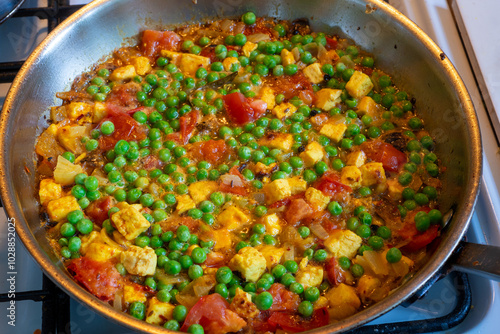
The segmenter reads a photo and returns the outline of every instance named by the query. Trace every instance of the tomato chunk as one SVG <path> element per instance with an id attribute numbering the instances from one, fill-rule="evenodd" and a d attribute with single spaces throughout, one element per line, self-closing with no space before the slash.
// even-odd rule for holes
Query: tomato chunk
<path id="1" fill-rule="evenodd" d="M 296 95 L 301 91 L 308 91 L 308 94 L 314 95 L 312 85 L 311 83 L 303 73 L 304 72 L 300 71 L 292 76 L 288 76 L 272 77 L 267 79 L 267 83 L 274 89 L 276 93 L 280 93 L 284 95 L 285 99 L 289 99 Z"/>
<path id="2" fill-rule="evenodd" d="M 329 173 L 322 176 L 314 185 L 315 188 L 321 191 L 326 195 L 331 197 L 337 194 L 337 193 L 348 192 L 348 193 L 352 192 L 352 188 L 340 182 L 340 178 L 337 174 L 333 173 Z"/>
<path id="3" fill-rule="evenodd" d="M 142 35 L 142 38 L 140 46 L 144 54 L 148 57 L 154 57 L 158 56 L 160 51 L 163 50 L 178 51 L 181 38 L 177 33 L 170 31 L 165 31 L 145 30 Z"/>
<path id="4" fill-rule="evenodd" d="M 327 273 L 328 280 L 332 285 L 336 286 L 345 281 L 345 277 L 343 276 L 336 259 L 334 258 L 336 257 L 332 257 L 327 260 L 327 261 L 325 265 L 325 269 Z"/>
<path id="5" fill-rule="evenodd" d="M 291 201 L 290 205 L 285 212 L 285 220 L 290 224 L 294 225 L 306 217 L 312 214 L 313 210 L 309 204 L 302 198 L 298 198 Z"/>
<path id="6" fill-rule="evenodd" d="M 326 308 L 321 308 L 314 311 L 310 319 L 305 319 L 298 315 L 293 314 L 288 312 L 274 312 L 268 320 L 269 324 L 275 327 L 279 327 L 286 331 L 295 332 L 301 332 L 328 325 L 329 321 L 329 317 L 328 312 Z"/>
<path id="7" fill-rule="evenodd" d="M 224 140 L 207 140 L 209 141 L 195 143 L 192 148 L 192 153 L 194 157 L 198 160 L 205 160 L 213 164 L 220 164 L 226 158 L 227 154 L 227 146 Z"/>
<path id="8" fill-rule="evenodd" d="M 199 115 L 198 111 L 194 110 L 179 118 L 179 120 L 180 130 L 183 143 L 186 144 L 192 135 L 198 121 L 198 117 Z"/>
<path id="9" fill-rule="evenodd" d="M 146 138 L 146 132 L 145 128 L 135 121 L 132 117 L 125 113 L 118 113 L 113 116 L 106 118 L 115 125 L 115 130 L 112 135 L 106 136 L 101 136 L 99 139 L 99 145 L 102 150 L 109 150 L 113 148 L 118 141 L 122 139 L 129 141 L 138 141 Z"/>
<path id="10" fill-rule="evenodd" d="M 414 224 L 411 224 L 409 228 L 411 230 L 405 235 L 411 235 L 411 241 L 402 248 L 406 251 L 410 252 L 414 252 L 420 250 L 428 245 L 438 236 L 439 232 L 439 225 L 434 225 L 430 226 L 426 231 L 422 232 L 418 232 Z"/>
<path id="11" fill-rule="evenodd" d="M 212 294 L 200 298 L 198 302 L 192 307 L 187 316 L 180 331 L 186 332 L 189 327 L 194 324 L 200 324 L 204 329 L 206 334 L 222 334 L 230 332 L 236 332 L 246 326 L 246 321 L 229 309 L 229 304 L 223 297 L 218 294 Z"/>
<path id="12" fill-rule="evenodd" d="M 114 300 L 114 296 L 120 285 L 121 281 L 121 276 L 114 266 L 111 262 L 99 262 L 86 257 L 81 257 L 71 261 L 67 268 L 74 273 L 74 278 L 91 293 L 104 301 Z"/>
<path id="13" fill-rule="evenodd" d="M 326 44 L 325 48 L 328 50 L 335 50 L 337 48 L 337 44 L 338 44 L 336 39 L 328 37 L 326 37 Z"/>
<path id="14" fill-rule="evenodd" d="M 380 141 L 376 141 L 374 142 L 367 142 L 362 145 L 362 150 L 366 153 L 367 157 L 377 162 L 381 163 L 386 171 L 393 172 L 397 172 L 407 161 L 406 154 L 402 152 L 397 149 L 391 144 Z"/>
<path id="15" fill-rule="evenodd" d="M 93 222 L 99 226 L 102 226 L 102 222 L 108 218 L 108 212 L 113 206 L 112 196 L 107 196 L 93 202 L 85 209 L 85 213 L 90 217 Z"/>
<path id="16" fill-rule="evenodd" d="M 278 283 L 274 283 L 268 291 L 273 297 L 273 303 L 270 309 L 272 311 L 284 311 L 295 312 L 298 308 L 300 301 L 300 296 L 286 289 L 285 285 Z"/>
<path id="17" fill-rule="evenodd" d="M 243 94 L 238 92 L 236 92 L 223 96 L 224 105 L 227 113 L 232 122 L 240 125 L 257 120 L 265 113 L 267 107 L 267 103 L 254 103 L 257 101 L 262 101 L 260 100 L 255 100 L 247 99 Z"/>
<path id="18" fill-rule="evenodd" d="M 230 176 L 231 175 L 237 176 L 241 181 L 243 185 L 235 185 L 233 182 L 229 183 L 221 183 L 219 190 L 223 192 L 230 193 L 243 196 L 247 195 L 248 192 L 245 186 L 245 183 L 243 175 L 241 174 L 236 166 L 234 166 L 229 172 Z"/>

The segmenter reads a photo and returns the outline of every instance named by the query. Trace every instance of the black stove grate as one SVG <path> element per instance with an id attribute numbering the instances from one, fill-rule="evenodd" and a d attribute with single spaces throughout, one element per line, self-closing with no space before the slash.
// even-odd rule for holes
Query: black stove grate
<path id="1" fill-rule="evenodd" d="M 363 326 L 348 333 L 353 334 L 377 333 L 381 334 L 388 333 L 424 333 L 447 330 L 460 324 L 466 317 L 471 307 L 472 294 L 467 275 L 462 273 L 452 273 L 453 281 L 458 294 L 456 307 L 446 316 L 423 320 Z M 70 303 L 70 297 L 55 285 L 50 279 L 43 275 L 43 290 L 21 292 L 16 294 L 15 301 L 20 302 L 30 300 L 42 303 L 42 313 L 41 334 L 71 334 Z M 49 33 L 61 22 L 80 8 L 80 5 L 69 5 L 69 0 L 48 0 L 48 7 L 30 8 L 21 8 L 12 17 L 37 17 L 43 20 L 47 20 Z M 24 62 L 22 61 L 0 63 L 0 83 L 11 83 Z M 7 303 L 12 299 L 8 298 L 8 293 L 0 294 L 0 303 Z"/>

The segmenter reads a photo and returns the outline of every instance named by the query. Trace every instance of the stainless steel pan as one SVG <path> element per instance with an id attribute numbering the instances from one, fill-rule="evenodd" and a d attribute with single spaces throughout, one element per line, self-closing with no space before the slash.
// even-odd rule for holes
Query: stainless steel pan
<path id="1" fill-rule="evenodd" d="M 357 45 L 376 56 L 378 66 L 392 75 L 394 82 L 415 96 L 419 113 L 430 132 L 437 139 L 436 152 L 447 168 L 443 181 L 441 209 L 445 212 L 452 208 L 455 213 L 448 225 L 443 231 L 441 243 L 428 263 L 408 282 L 382 301 L 351 317 L 314 332 L 331 332 L 356 327 L 390 310 L 408 298 L 428 281 L 445 263 L 460 242 L 467 228 L 477 198 L 482 168 L 481 140 L 476 115 L 470 98 L 463 83 L 446 55 L 413 23 L 390 6 L 379 0 L 311 0 L 307 1 L 299 0 L 198 0 L 198 4 L 185 0 L 153 0 L 145 1 L 123 0 L 96 0 L 73 15 L 50 34 L 28 59 L 15 80 L 5 102 L 0 122 L 0 182 L 1 194 L 8 216 L 15 219 L 17 232 L 27 248 L 49 277 L 74 297 L 105 316 L 136 330 L 157 333 L 166 331 L 159 327 L 150 325 L 115 310 L 91 295 L 73 281 L 49 245 L 38 215 L 39 209 L 35 196 L 35 160 L 34 145 L 37 137 L 47 125 L 49 106 L 60 104 L 54 93 L 69 89 L 74 78 L 127 41 L 134 43 L 138 32 L 146 28 L 158 28 L 177 24 L 204 21 L 211 18 L 237 17 L 250 9 L 260 16 L 270 16 L 284 19 L 309 18 L 314 29 L 338 34 L 353 39 Z M 461 265 L 469 268 L 470 258 L 462 256 Z"/>

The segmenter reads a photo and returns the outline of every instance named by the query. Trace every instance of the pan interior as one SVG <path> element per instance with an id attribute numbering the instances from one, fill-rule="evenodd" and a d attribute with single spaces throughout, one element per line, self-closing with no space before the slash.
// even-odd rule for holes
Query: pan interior
<path id="1" fill-rule="evenodd" d="M 49 36 L 28 60 L 14 83 L 8 96 L 1 117 L 1 193 L 8 216 L 16 218 L 18 233 L 29 250 L 45 271 L 71 294 L 111 318 L 136 329 L 159 332 L 161 329 L 130 318 L 115 311 L 88 294 L 71 279 L 47 242 L 44 228 L 40 225 L 39 208 L 34 198 L 36 161 L 34 147 L 36 138 L 48 125 L 49 107 L 60 104 L 54 93 L 69 89 L 73 79 L 125 43 L 135 43 L 138 32 L 147 28 L 156 28 L 185 23 L 193 23 L 221 17 L 237 17 L 250 10 L 261 16 L 268 16 L 280 19 L 309 18 L 313 29 L 350 38 L 363 49 L 375 55 L 378 67 L 392 75 L 395 83 L 415 96 L 417 109 L 436 142 L 436 153 L 442 160 L 447 169 L 443 179 L 442 212 L 454 207 L 457 213 L 443 237 L 443 242 L 428 265 L 421 270 L 412 281 L 378 304 L 344 321 L 327 327 L 328 331 L 347 329 L 367 321 L 394 307 L 420 286 L 444 262 L 465 232 L 477 194 L 481 168 L 481 154 L 479 130 L 472 105 L 463 84 L 445 55 L 411 22 L 382 2 L 375 1 L 321 0 L 291 0 L 286 2 L 278 0 L 223 0 L 217 1 L 201 0 L 195 5 L 191 1 L 161 0 L 138 1 L 128 0 L 96 0 L 68 19 Z"/>

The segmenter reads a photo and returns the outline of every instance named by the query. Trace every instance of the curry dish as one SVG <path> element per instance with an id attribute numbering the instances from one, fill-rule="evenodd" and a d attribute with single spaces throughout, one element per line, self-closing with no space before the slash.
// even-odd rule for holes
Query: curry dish
<path id="1" fill-rule="evenodd" d="M 171 31 L 142 31 L 137 46 L 119 48 L 110 58 L 77 78 L 69 92 L 57 93 L 63 105 L 51 107 L 49 125 L 38 138 L 37 145 L 40 207 L 51 243 L 76 281 L 93 295 L 135 318 L 170 329 L 199 334 L 286 332 L 298 332 L 320 327 L 353 315 L 379 301 L 410 278 L 425 263 L 438 240 L 442 215 L 437 204 L 441 185 L 438 177 L 444 170 L 433 150 L 435 144 L 418 116 L 416 99 L 393 84 L 391 76 L 376 67 L 378 61 L 345 39 L 312 30 L 304 19 L 291 22 L 257 18 L 250 12 L 235 20 L 228 19 L 181 27 Z"/>

